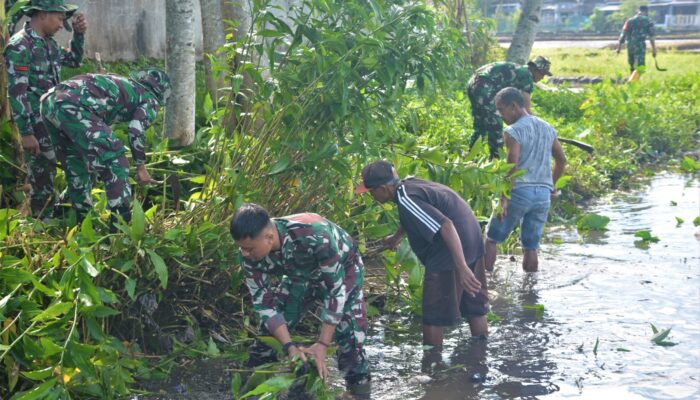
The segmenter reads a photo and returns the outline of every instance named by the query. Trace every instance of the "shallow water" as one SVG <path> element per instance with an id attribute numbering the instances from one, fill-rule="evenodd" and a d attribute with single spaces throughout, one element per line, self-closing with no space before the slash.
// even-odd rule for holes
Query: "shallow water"
<path id="1" fill-rule="evenodd" d="M 645 189 L 627 193 L 619 193 L 591 208 L 590 212 L 606 215 L 611 219 L 606 232 L 581 236 L 572 228 L 551 228 L 540 252 L 540 273 L 526 274 L 520 270 L 520 256 L 515 263 L 502 257 L 489 278 L 493 312 L 503 319 L 492 326 L 488 341 L 471 340 L 466 323 L 447 334 L 441 361 L 423 359 L 419 319 L 401 321 L 408 329 L 399 332 L 385 328 L 387 320 L 379 321 L 372 326 L 367 347 L 373 370 L 373 399 L 386 399 L 610 398 L 637 399 L 700 399 L 700 245 L 694 234 L 693 219 L 700 215 L 700 183 L 687 177 L 665 174 L 653 178 Z M 668 348 L 652 343 L 651 322 L 659 329 L 673 328 L 667 340 L 678 344 Z M 649 230 L 661 240 L 646 247 L 633 236 L 637 230 Z M 432 372 L 422 372 L 422 364 L 432 365 Z M 675 217 L 686 221 L 677 228 Z M 483 379 L 474 381 L 474 374 L 480 374 Z"/>

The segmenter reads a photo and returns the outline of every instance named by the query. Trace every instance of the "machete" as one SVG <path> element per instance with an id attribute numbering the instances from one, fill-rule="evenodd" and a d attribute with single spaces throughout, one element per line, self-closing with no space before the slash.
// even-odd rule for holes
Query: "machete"
<path id="1" fill-rule="evenodd" d="M 668 71 L 667 70 L 666 68 L 660 68 L 657 61 L 656 56 L 653 56 L 656 70 L 662 72 Z"/>
<path id="2" fill-rule="evenodd" d="M 558 139 L 560 142 L 570 144 L 580 148 L 581 149 L 589 153 L 593 153 L 594 149 L 591 145 L 590 145 L 576 140 L 564 138 L 559 137 Z"/>

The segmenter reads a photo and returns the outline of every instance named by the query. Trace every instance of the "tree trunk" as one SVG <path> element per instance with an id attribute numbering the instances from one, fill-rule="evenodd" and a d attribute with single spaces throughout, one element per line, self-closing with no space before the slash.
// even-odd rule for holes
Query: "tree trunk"
<path id="1" fill-rule="evenodd" d="M 523 9 L 521 14 L 510 46 L 508 50 L 506 60 L 521 64 L 525 64 L 529 58 L 535 38 L 537 27 L 539 21 L 543 0 L 524 0 Z"/>
<path id="2" fill-rule="evenodd" d="M 219 58 L 218 50 L 225 42 L 225 35 L 222 17 L 222 11 L 221 0 L 200 0 L 202 20 L 203 47 L 204 57 L 204 64 L 207 88 L 215 105 L 220 97 L 219 89 L 224 86 L 222 73 L 213 71 L 213 67 L 215 63 L 211 60 Z"/>
<path id="3" fill-rule="evenodd" d="M 166 136 L 172 140 L 172 144 L 176 146 L 187 146 L 193 142 L 195 133 L 196 61 L 194 40 L 195 36 L 194 22 L 195 0 L 166 0 L 166 66 L 173 87 L 171 96 L 168 101 L 165 117 L 165 128 Z"/>

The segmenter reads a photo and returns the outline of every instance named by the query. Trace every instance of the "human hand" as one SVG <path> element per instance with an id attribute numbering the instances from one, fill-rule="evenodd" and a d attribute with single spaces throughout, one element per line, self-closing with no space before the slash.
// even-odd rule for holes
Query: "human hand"
<path id="1" fill-rule="evenodd" d="M 384 249 L 391 249 L 393 250 L 397 249 L 401 242 L 403 238 L 403 235 L 399 234 L 394 234 L 384 238 L 381 240 L 382 246 Z"/>
<path id="2" fill-rule="evenodd" d="M 550 195 L 550 199 L 553 200 L 558 197 L 559 193 L 556 189 L 552 191 Z"/>
<path id="3" fill-rule="evenodd" d="M 616 50 L 616 54 L 619 54 L 621 51 L 621 46 L 618 46 Z"/>
<path id="4" fill-rule="evenodd" d="M 138 184 L 141 185 L 157 184 L 158 182 L 151 177 L 146 168 L 144 164 L 137 166 L 137 179 L 136 179 Z"/>
<path id="5" fill-rule="evenodd" d="M 457 268 L 458 273 L 457 273 L 459 281 L 464 290 L 468 291 L 472 296 L 476 296 L 479 292 L 481 288 L 481 283 L 475 276 L 471 270 L 467 265 L 463 265 Z"/>
<path id="6" fill-rule="evenodd" d="M 293 345 L 289 347 L 288 354 L 288 358 L 292 360 L 295 356 L 299 357 L 302 361 L 306 362 L 308 360 L 307 359 L 304 353 L 301 348 L 300 348 L 295 345 Z"/>
<path id="7" fill-rule="evenodd" d="M 322 380 L 325 380 L 329 375 L 326 363 L 326 355 L 327 347 L 323 344 L 317 342 L 309 347 L 303 347 L 302 350 L 303 352 L 312 356 L 315 362 L 317 369 L 318 373 Z"/>
<path id="8" fill-rule="evenodd" d="M 84 34 L 86 31 L 88 26 L 87 23 L 86 19 L 83 13 L 75 13 L 73 17 L 73 20 L 72 25 L 74 33 L 79 34 Z"/>
<path id="9" fill-rule="evenodd" d="M 655 47 L 652 51 L 653 57 L 655 58 L 657 54 Z"/>
<path id="10" fill-rule="evenodd" d="M 34 135 L 28 135 L 22 137 L 22 146 L 25 152 L 33 156 L 36 156 L 40 154 L 40 147 L 39 143 Z"/>

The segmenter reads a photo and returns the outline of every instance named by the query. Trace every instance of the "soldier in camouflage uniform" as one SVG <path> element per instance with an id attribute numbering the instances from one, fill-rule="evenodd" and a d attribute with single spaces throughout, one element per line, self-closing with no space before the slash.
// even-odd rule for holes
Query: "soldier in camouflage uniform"
<path id="1" fill-rule="evenodd" d="M 52 37 L 65 25 L 65 21 L 75 13 L 77 6 L 64 4 L 63 0 L 34 0 L 22 9 L 23 13 L 31 18 L 21 31 L 12 36 L 4 51 L 4 55 L 8 71 L 8 91 L 14 120 L 20 132 L 28 169 L 28 180 L 31 186 L 30 199 L 31 212 L 34 217 L 51 217 L 56 200 L 53 182 L 56 172 L 56 154 L 39 112 L 39 100 L 44 93 L 59 82 L 61 66 L 79 67 L 83 56 L 84 35 L 87 29 L 87 24 L 82 14 L 76 14 L 73 24 L 74 32 L 70 50 L 62 49 Z"/>
<path id="2" fill-rule="evenodd" d="M 637 69 L 639 73 L 644 72 L 645 65 L 646 39 L 649 39 L 654 58 L 656 55 L 654 22 L 648 16 L 648 6 L 640 6 L 637 14 L 626 21 L 621 32 L 617 49 L 618 55 L 621 50 L 621 46 L 627 41 L 628 62 L 630 66 L 630 72 L 633 73 Z"/>
<path id="3" fill-rule="evenodd" d="M 494 101 L 495 95 L 502 89 L 506 87 L 515 87 L 521 90 L 526 100 L 526 109 L 530 113 L 530 94 L 534 88 L 534 84 L 546 76 L 552 76 L 549 70 L 551 62 L 543 56 L 538 56 L 526 65 L 520 65 L 510 62 L 496 62 L 480 67 L 470 79 L 468 87 L 468 96 L 470 100 L 473 120 L 473 133 L 469 142 L 470 149 L 479 138 L 487 137 L 491 158 L 497 158 L 499 154 L 499 149 L 503 147 L 503 122 L 496 108 Z"/>
<path id="4" fill-rule="evenodd" d="M 109 125 L 127 121 L 129 142 L 133 160 L 137 167 L 137 181 L 142 184 L 154 182 L 145 166 L 145 131 L 155 119 L 159 108 L 164 105 L 170 93 L 170 84 L 168 76 L 160 70 L 150 69 L 133 73 L 130 78 L 115 75 L 99 74 L 80 75 L 59 84 L 47 92 L 41 99 L 41 114 L 58 152 L 65 156 L 65 167 L 67 178 L 67 194 L 80 219 L 93 207 L 91 192 L 92 186 L 91 175 L 93 171 L 105 185 L 108 207 L 128 222 L 131 216 L 130 210 L 131 190 L 128 180 L 129 168 L 125 147 L 115 135 Z"/>
<path id="5" fill-rule="evenodd" d="M 305 353 L 314 357 L 320 376 L 325 379 L 328 374 L 325 362 L 326 351 L 334 338 L 338 347 L 337 356 L 339 369 L 346 381 L 348 388 L 353 395 L 368 397 L 370 389 L 370 373 L 364 345 L 368 325 L 362 286 L 364 274 L 364 267 L 355 242 L 344 230 L 317 214 L 306 213 L 271 219 L 263 208 L 254 204 L 244 204 L 236 211 L 231 224 L 231 233 L 242 254 L 242 264 L 255 309 L 261 317 L 260 335 L 273 336 L 283 345 L 283 351 L 289 356 L 298 355 L 305 360 Z M 320 335 L 316 343 L 308 348 L 302 347 L 291 341 L 290 333 L 315 303 L 321 303 L 320 317 L 322 324 Z M 249 365 L 253 366 L 276 360 L 276 354 L 267 346 L 257 340 L 251 351 Z"/>

